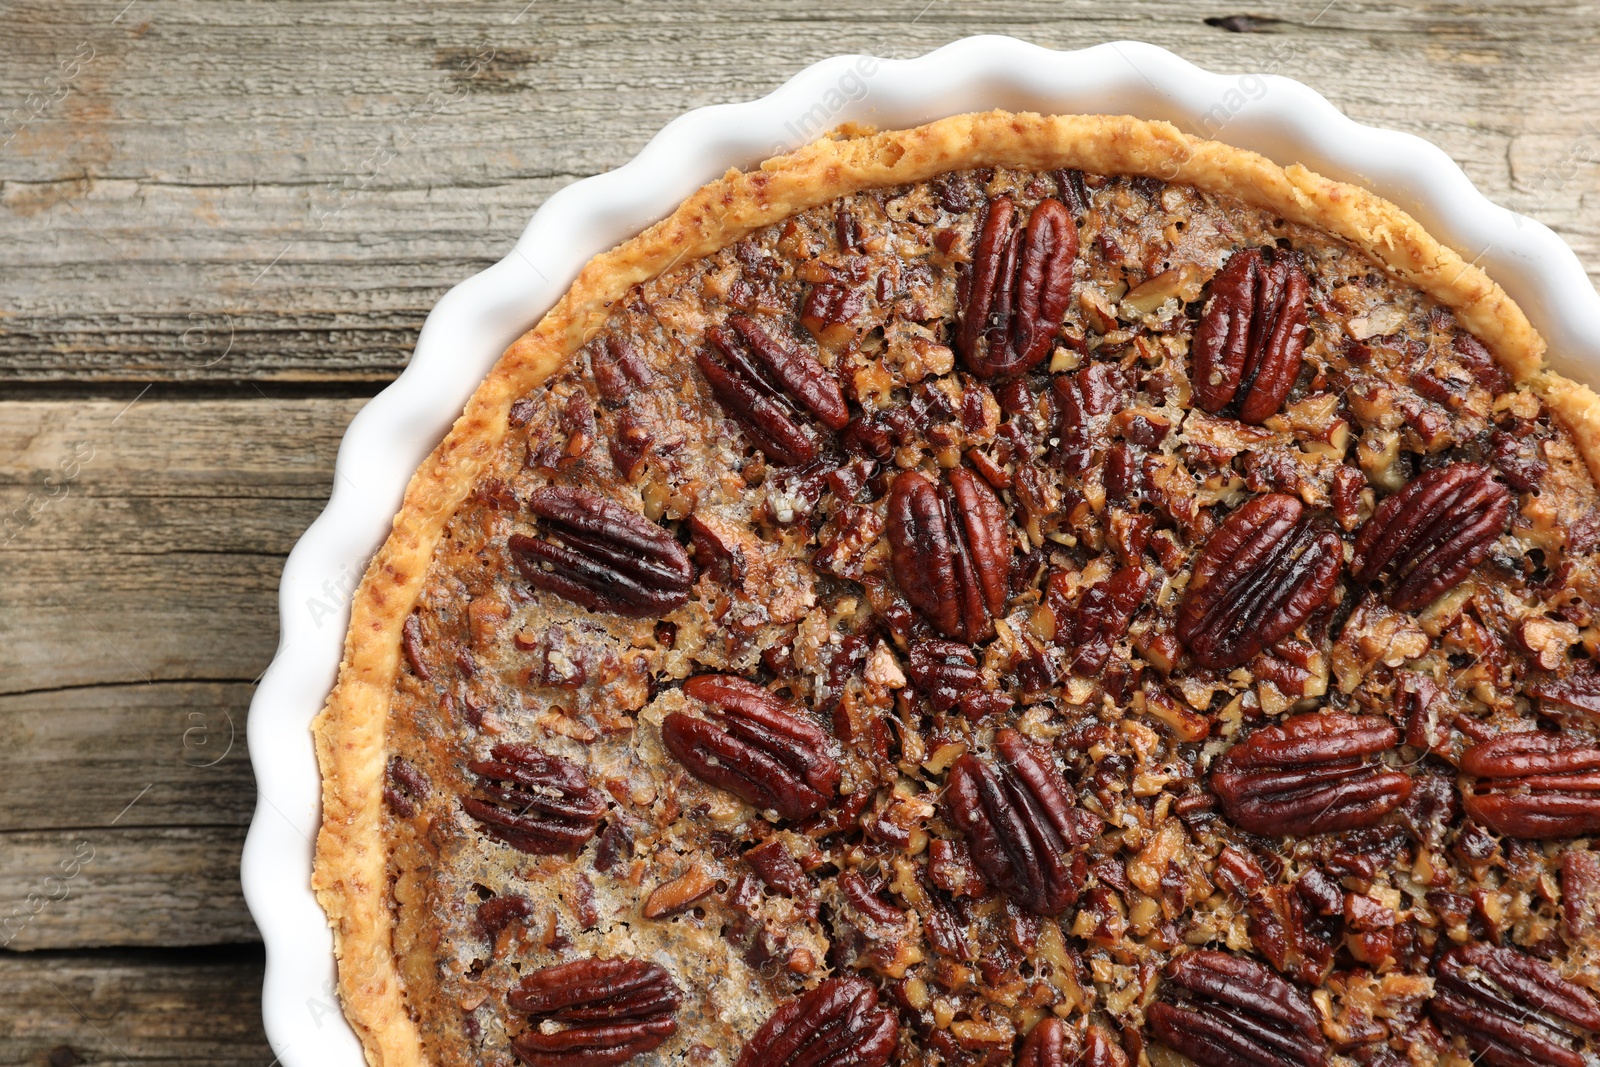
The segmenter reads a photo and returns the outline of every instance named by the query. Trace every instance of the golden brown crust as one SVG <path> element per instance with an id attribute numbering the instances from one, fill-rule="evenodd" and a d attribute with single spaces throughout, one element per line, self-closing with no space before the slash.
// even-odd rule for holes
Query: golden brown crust
<path id="1" fill-rule="evenodd" d="M 388 704 L 400 657 L 401 627 L 412 609 L 442 531 L 494 454 L 507 429 L 510 402 L 542 382 L 599 329 L 611 306 L 631 288 L 683 260 L 704 256 L 775 220 L 854 192 L 918 181 L 952 170 L 991 165 L 1150 176 L 1230 196 L 1347 240 L 1406 282 L 1448 307 L 1518 381 L 1531 381 L 1571 430 L 1592 470 L 1600 470 L 1600 407 L 1588 388 L 1543 370 L 1543 341 L 1509 297 L 1480 270 L 1432 238 L 1410 216 L 1370 192 L 1219 143 L 1190 138 L 1169 125 L 1126 117 L 1017 115 L 999 111 L 944 119 L 912 130 L 881 133 L 847 130 L 744 173 L 733 171 L 695 193 L 665 220 L 620 246 L 591 260 L 558 304 L 508 350 L 467 404 L 466 411 L 413 477 L 390 535 L 374 558 L 353 601 L 351 626 L 337 683 L 314 727 L 323 783 L 324 822 L 317 843 L 314 887 L 334 929 L 344 1007 L 373 1065 L 407 1067 L 425 1059 L 393 956 L 390 902 L 380 821 Z"/>

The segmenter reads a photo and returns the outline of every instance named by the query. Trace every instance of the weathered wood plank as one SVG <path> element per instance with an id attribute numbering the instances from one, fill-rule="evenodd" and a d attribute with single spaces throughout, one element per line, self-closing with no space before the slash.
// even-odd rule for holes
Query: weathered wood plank
<path id="1" fill-rule="evenodd" d="M 70 475 L 67 497 L 172 497 L 225 499 L 275 497 L 326 498 L 333 459 L 347 423 L 366 401 L 359 399 L 271 399 L 259 395 L 255 399 L 204 402 L 138 401 L 10 402 L 0 407 L 0 493 L 39 489 L 45 477 L 63 472 L 63 461 L 78 459 L 77 470 Z M 12 547 L 26 546 L 30 539 L 22 536 Z"/>
<path id="2" fill-rule="evenodd" d="M 257 4 L 144 0 L 112 22 L 121 5 L 69 0 L 14 5 L 0 85 L 0 178 L 0 253 L 7 265 L 9 315 L 0 320 L 0 381 L 385 381 L 403 365 L 425 312 L 445 289 L 503 254 L 534 209 L 568 180 L 622 164 L 665 122 L 689 107 L 762 95 L 807 62 L 844 50 L 912 56 L 969 33 L 1006 32 L 1059 48 L 1140 36 L 1218 70 L 1267 70 L 1304 79 L 1359 119 L 1421 134 L 1441 144 L 1494 200 L 1549 221 L 1600 277 L 1599 83 L 1592 46 L 1600 15 L 1591 8 L 1521 2 L 1397 6 L 1339 0 L 1325 8 L 1268 0 L 1225 28 L 1202 21 L 1213 10 L 1171 0 L 1085 6 L 1023 0 L 977 6 L 898 0 L 871 8 L 817 0 L 762 3 L 680 0 L 648 7 L 592 0 L 515 1 L 454 7 L 447 27 L 425 4 L 358 1 Z"/>
<path id="3" fill-rule="evenodd" d="M 364 401 L 261 399 L 253 401 L 86 403 L 46 402 L 0 404 L 0 558 L 5 559 L 7 581 L 0 584 L 0 647 L 7 648 L 7 668 L 0 676 L 0 693 L 187 679 L 252 681 L 270 660 L 276 641 L 276 589 L 283 556 L 324 504 L 331 487 L 333 459 L 343 430 Z"/>
<path id="4" fill-rule="evenodd" d="M 265 1067 L 275 1059 L 263 1031 L 258 1007 L 264 966 L 259 947 L 213 952 L 50 953 L 0 956 L 0 1063 L 33 1067 L 108 1067 L 181 1065 L 189 1067 L 247 1063 Z"/>
<path id="5" fill-rule="evenodd" d="M 277 624 L 275 594 L 283 560 L 278 555 L 215 554 L 202 549 L 145 555 L 76 549 L 6 552 L 7 581 L 0 584 L 0 646 L 6 647 L 10 664 L 0 686 L 11 692 L 78 686 L 199 678 L 251 681 L 265 668 L 275 648 Z"/>
<path id="6" fill-rule="evenodd" d="M 239 882 L 239 857 L 245 832 L 243 827 L 146 828 L 137 826 L 139 797 L 130 794 L 131 808 L 118 825 L 100 829 L 22 831 L 0 834 L 0 944 L 14 950 L 111 946 L 211 945 L 253 941 L 259 937 L 245 907 Z"/>
<path id="7" fill-rule="evenodd" d="M 246 718 L 253 687 L 242 683 L 143 683 L 57 690 L 0 697 L 0 831 L 91 830 L 124 823 L 146 827 L 210 827 L 231 844 L 236 828 L 248 825 L 254 806 L 253 782 L 246 745 Z M 0 851 L 0 881 L 15 866 L 11 851 Z"/>
<path id="8" fill-rule="evenodd" d="M 239 847 L 255 801 L 243 736 L 252 680 L 267 665 L 276 644 L 276 588 L 283 555 L 327 500 L 337 442 L 362 400 L 0 403 L 0 551 L 8 581 L 0 584 L 0 646 L 7 650 L 0 695 L 0 939 L 14 948 L 221 943 L 256 938 L 237 884 Z"/>

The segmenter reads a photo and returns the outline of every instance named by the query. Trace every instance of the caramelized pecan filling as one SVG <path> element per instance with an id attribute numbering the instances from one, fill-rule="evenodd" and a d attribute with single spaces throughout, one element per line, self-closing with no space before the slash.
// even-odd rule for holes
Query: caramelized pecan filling
<path id="1" fill-rule="evenodd" d="M 1599 496 L 1567 430 L 1442 309 L 1343 244 L 1235 201 L 1144 178 L 981 170 L 843 198 L 635 287 L 569 369 L 517 403 L 493 467 L 449 525 L 404 638 L 385 775 L 399 964 L 431 1058 L 442 1064 L 990 1065 L 1121 1067 L 1586 1063 L 1595 1053 L 1600 926 L 1600 671 Z"/>

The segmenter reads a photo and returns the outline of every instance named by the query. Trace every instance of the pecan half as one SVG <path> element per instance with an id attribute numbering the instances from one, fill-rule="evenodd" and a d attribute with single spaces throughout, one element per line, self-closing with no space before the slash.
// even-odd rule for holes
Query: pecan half
<path id="1" fill-rule="evenodd" d="M 683 682 L 683 693 L 705 705 L 709 719 L 674 711 L 663 719 L 662 737 L 669 752 L 700 779 L 727 790 L 763 810 L 774 810 L 784 819 L 800 819 L 824 809 L 837 792 L 841 768 L 829 754 L 831 740 L 827 734 L 761 686 L 735 676 L 711 674 L 695 676 Z"/>
<path id="2" fill-rule="evenodd" d="M 654 617 L 671 611 L 686 602 L 694 575 L 686 551 L 666 530 L 621 503 L 582 488 L 549 486 L 531 492 L 527 508 L 540 519 L 540 530 L 554 540 L 519 534 L 511 535 L 507 544 L 519 572 L 532 587 L 556 594 L 590 610 L 633 617 Z"/>
<path id="3" fill-rule="evenodd" d="M 999 197 L 990 204 L 977 242 L 956 338 L 957 345 L 969 370 L 982 377 L 1013 377 L 1027 372 L 1044 358 L 1067 310 L 1072 287 L 1073 267 L 1078 254 L 1078 228 L 1063 203 L 1052 198 L 1041 201 L 1033 210 L 1025 228 L 1016 225 L 1017 210 L 1009 197 Z"/>
<path id="4" fill-rule="evenodd" d="M 951 469 L 947 474 L 947 495 L 952 513 L 960 521 L 961 531 L 965 538 L 972 567 L 972 575 L 987 609 L 997 616 L 1004 608 L 1009 590 L 1009 573 L 1012 550 L 1008 532 L 1005 508 L 990 486 L 969 468 L 963 466 Z"/>
<path id="5" fill-rule="evenodd" d="M 1325 602 L 1337 583 L 1343 565 L 1342 544 L 1335 531 L 1318 528 L 1298 498 L 1276 493 L 1254 497 L 1224 519 L 1200 552 L 1177 617 L 1176 634 L 1200 665 L 1221 670 L 1238 666 L 1292 632 Z"/>
<path id="6" fill-rule="evenodd" d="M 1407 799 L 1413 790 L 1410 776 L 1371 758 L 1396 746 L 1400 733 L 1388 720 L 1373 716 L 1310 713 L 1291 716 L 1280 724 L 1261 728 L 1233 747 L 1216 763 L 1210 782 L 1230 820 L 1245 830 L 1255 834 L 1308 836 L 1375 825 Z"/>
<path id="7" fill-rule="evenodd" d="M 544 968 L 524 976 L 506 998 L 512 1007 L 531 1016 L 529 1027 L 511 1041 L 516 1054 L 531 1067 L 612 1067 L 658 1047 L 678 1030 L 674 1016 L 683 994 L 662 966 L 635 959 L 588 958 Z M 550 1024 L 565 1024 L 559 1030 Z"/>
<path id="8" fill-rule="evenodd" d="M 1236 401 L 1239 420 L 1257 425 L 1279 412 L 1300 371 L 1306 334 L 1308 279 L 1298 262 L 1290 255 L 1275 252 L 1270 261 L 1259 247 L 1236 251 L 1210 283 L 1201 318 L 1191 343 L 1193 396 L 1198 407 L 1217 414 Z"/>
<path id="9" fill-rule="evenodd" d="M 1149 574 L 1141 566 L 1125 566 L 1089 588 L 1080 597 L 1070 626 L 1065 630 L 1065 644 L 1074 650 L 1070 668 L 1077 675 L 1092 675 L 1104 667 L 1111 654 L 1113 644 L 1126 635 L 1131 618 L 1142 602 L 1149 585 Z"/>
<path id="10" fill-rule="evenodd" d="M 908 600 L 943 636 L 972 643 L 992 634 L 992 617 L 1002 612 L 1007 598 L 1011 550 L 1004 508 L 990 487 L 968 469 L 959 466 L 949 472 L 943 489 L 917 471 L 907 470 L 898 474 L 889 491 L 887 523 L 893 573 Z"/>
<path id="11" fill-rule="evenodd" d="M 1390 582 L 1388 602 L 1399 611 L 1420 610 L 1463 580 L 1488 554 L 1508 523 L 1512 508 L 1511 493 L 1483 467 L 1467 462 L 1424 472 L 1382 502 L 1356 535 L 1351 575 L 1361 583 Z"/>
<path id="12" fill-rule="evenodd" d="M 1576 733 L 1529 732 L 1505 735 L 1471 746 L 1461 755 L 1461 770 L 1477 779 L 1473 787 L 1463 791 L 1463 805 L 1468 815 L 1497 832 L 1518 839 L 1566 838 L 1600 833 L 1600 746 Z"/>
<path id="13" fill-rule="evenodd" d="M 1292 1067 L 1321 1067 L 1328 1055 L 1328 1045 L 1320 1030 L 1318 1015 L 1308 997 L 1260 963 L 1219 951 L 1201 950 L 1181 956 L 1166 967 L 1170 1000 L 1152 1003 L 1146 1016 L 1159 1041 L 1203 1067 Z"/>
<path id="14" fill-rule="evenodd" d="M 1600 1005 L 1588 991 L 1564 979 L 1546 963 L 1512 949 L 1486 944 L 1472 944 L 1448 950 L 1435 964 L 1436 993 L 1429 1005 L 1430 1013 L 1446 1033 L 1459 1038 L 1483 1061 L 1501 1067 L 1583 1067 L 1591 1061 L 1582 1053 L 1587 1034 L 1600 1029 Z"/>
<path id="15" fill-rule="evenodd" d="M 792 342 L 776 339 L 749 315 L 731 314 L 727 327 L 713 326 L 705 334 L 711 345 L 697 353 L 697 364 L 722 406 L 744 425 L 752 440 L 774 464 L 782 466 L 801 465 L 815 458 L 818 447 L 803 418 L 807 411 L 830 430 L 844 429 L 850 414 L 838 382 L 815 358 Z"/>
<path id="16" fill-rule="evenodd" d="M 591 838 L 606 807 L 604 794 L 592 786 L 580 765 L 560 757 L 546 754 L 526 743 L 504 743 L 493 746 L 490 759 L 470 761 L 467 767 L 479 778 L 478 795 L 462 798 L 462 809 L 483 825 L 489 835 L 520 851 L 537 855 L 572 854 Z"/>
<path id="17" fill-rule="evenodd" d="M 750 1039 L 737 1062 L 737 1067 L 885 1067 L 893 1054 L 898 1040 L 899 1026 L 893 1013 L 878 1005 L 878 992 L 869 982 L 854 976 L 826 979 L 812 991 L 781 1006 Z"/>
<path id="18" fill-rule="evenodd" d="M 1000 729 L 994 736 L 995 759 L 985 760 L 967 752 L 951 767 L 945 801 L 952 821 L 966 837 L 975 864 L 990 887 L 1002 890 L 1034 913 L 1056 916 L 1077 899 L 1087 869 L 1081 851 L 1096 833 L 1099 819 L 1075 806 L 1071 793 L 1050 759 L 1038 753 L 1016 730 Z"/>

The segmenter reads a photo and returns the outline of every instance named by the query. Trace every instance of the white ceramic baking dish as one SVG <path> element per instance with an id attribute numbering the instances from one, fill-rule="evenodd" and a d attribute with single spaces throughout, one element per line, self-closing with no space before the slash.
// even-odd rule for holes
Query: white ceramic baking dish
<path id="1" fill-rule="evenodd" d="M 810 66 L 763 100 L 698 109 L 670 123 L 626 167 L 577 182 L 548 199 L 504 260 L 453 288 L 429 314 L 407 370 L 355 417 L 339 451 L 332 499 L 286 562 L 280 592 L 281 643 L 250 708 L 248 741 L 260 797 L 242 858 L 244 893 L 268 949 L 263 1014 L 272 1048 L 287 1067 L 360 1067 L 362 1050 L 336 1004 L 332 936 L 310 889 L 312 846 L 319 822 L 319 779 L 309 727 L 336 678 L 352 590 L 390 526 L 411 473 L 444 434 L 498 355 L 553 304 L 587 260 L 669 213 L 686 195 L 731 167 L 747 167 L 849 121 L 896 129 L 954 114 L 995 108 L 1048 113 L 1108 113 L 1169 120 L 1182 129 L 1368 187 L 1399 205 L 1503 284 L 1549 341 L 1553 366 L 1579 380 L 1600 384 L 1600 300 L 1575 254 L 1547 227 L 1488 202 L 1441 149 L 1412 135 L 1356 124 L 1306 85 L 1280 76 L 1212 74 L 1148 43 L 1116 42 L 1074 52 L 1051 51 L 1004 36 L 965 39 L 913 60 L 841 55 Z"/>

